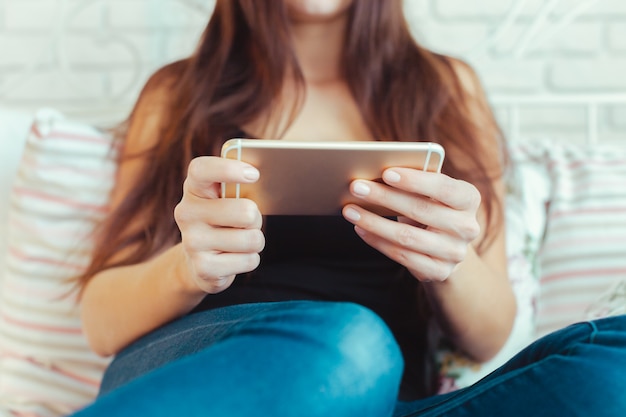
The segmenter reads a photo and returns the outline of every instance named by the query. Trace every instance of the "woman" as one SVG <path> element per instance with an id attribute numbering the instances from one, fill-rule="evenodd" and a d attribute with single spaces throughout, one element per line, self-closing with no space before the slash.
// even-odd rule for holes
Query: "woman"
<path id="1" fill-rule="evenodd" d="M 429 354 L 427 327 L 431 317 L 458 347 L 477 360 L 488 360 L 500 349 L 509 334 L 515 314 L 515 301 L 507 278 L 502 215 L 504 153 L 499 133 L 474 72 L 462 62 L 427 51 L 414 43 L 406 26 L 400 0 L 219 0 L 195 55 L 159 70 L 146 85 L 127 125 L 111 214 L 101 229 L 92 264 L 81 278 L 83 326 L 92 348 L 101 355 L 117 355 L 105 376 L 98 401 L 78 415 L 213 415 L 384 416 L 481 413 L 537 415 L 568 403 L 580 408 L 579 399 L 536 376 L 553 374 L 552 359 L 589 336 L 588 324 L 552 337 L 475 387 L 446 396 L 434 396 L 436 384 Z M 376 203 L 401 214 L 396 218 L 380 217 L 352 203 L 343 208 L 342 217 L 264 217 L 252 200 L 219 199 L 220 182 L 254 183 L 262 173 L 246 163 L 214 157 L 225 139 L 242 136 L 280 140 L 357 140 L 438 141 L 447 151 L 443 175 L 402 168 L 386 169 L 382 183 L 356 180 L 349 190 L 365 203 Z M 576 378 L 573 363 L 564 363 L 559 374 L 587 389 L 597 372 Z M 610 392 L 596 398 L 604 403 Z"/>

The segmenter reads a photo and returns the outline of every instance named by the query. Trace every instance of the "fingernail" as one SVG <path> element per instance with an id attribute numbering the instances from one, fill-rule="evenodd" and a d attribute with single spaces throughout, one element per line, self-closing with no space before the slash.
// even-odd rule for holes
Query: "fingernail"
<path id="1" fill-rule="evenodd" d="M 360 213 L 356 210 L 352 208 L 347 208 L 344 212 L 344 216 L 349 220 L 354 222 L 358 221 L 362 218 L 361 217 Z"/>
<path id="2" fill-rule="evenodd" d="M 390 170 L 388 170 L 383 173 L 383 179 L 388 182 L 395 183 L 400 181 L 401 177 L 396 171 Z"/>
<path id="3" fill-rule="evenodd" d="M 244 174 L 244 178 L 249 181 L 255 181 L 259 179 L 260 175 L 259 171 L 255 168 L 249 167 L 244 169 L 243 174 Z"/>
<path id="4" fill-rule="evenodd" d="M 354 229 L 357 234 L 362 237 L 366 235 L 367 232 L 363 229 L 357 226 L 356 225 Z"/>
<path id="5" fill-rule="evenodd" d="M 369 186 L 362 182 L 356 182 L 353 189 L 354 193 L 359 196 L 365 196 L 369 195 L 371 190 Z"/>

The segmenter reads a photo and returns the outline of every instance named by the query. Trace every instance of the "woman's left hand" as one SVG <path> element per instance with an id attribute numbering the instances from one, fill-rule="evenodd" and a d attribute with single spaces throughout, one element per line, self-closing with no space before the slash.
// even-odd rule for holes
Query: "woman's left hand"
<path id="1" fill-rule="evenodd" d="M 354 204 L 349 204 L 343 208 L 343 214 L 346 219 L 355 225 L 355 230 L 365 242 L 390 258 L 403 265 L 419 280 L 425 282 L 438 282 L 445 281 L 459 264 L 464 260 L 470 243 L 479 236 L 480 230 L 477 215 L 481 199 L 477 188 L 464 181 L 454 179 L 446 175 L 406 168 L 390 168 L 383 173 L 384 184 L 371 181 L 355 180 L 350 187 L 352 194 L 369 204 L 382 206 L 398 214 L 398 221 L 382 217 Z"/>

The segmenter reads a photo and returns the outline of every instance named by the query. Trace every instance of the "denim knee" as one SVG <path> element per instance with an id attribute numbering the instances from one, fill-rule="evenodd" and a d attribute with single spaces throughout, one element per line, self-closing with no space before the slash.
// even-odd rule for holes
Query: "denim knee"
<path id="1" fill-rule="evenodd" d="M 384 322 L 370 310 L 354 304 L 326 302 L 284 302 L 272 304 L 231 309 L 250 312 L 230 327 L 211 345 L 197 353 L 183 357 L 142 376 L 102 397 L 88 415 L 168 415 L 178 414 L 192 416 L 216 415 L 239 416 L 259 415 L 320 416 L 348 417 L 357 416 L 391 416 L 397 400 L 403 366 L 402 355 L 393 335 Z"/>
<path id="2" fill-rule="evenodd" d="M 557 375 L 561 373 L 562 384 L 569 390 L 563 394 L 564 398 L 563 403 L 575 408 L 578 412 L 571 415 L 617 416 L 622 415 L 626 409 L 626 350 L 626 316 L 616 316 L 597 320 L 575 324 L 556 333 L 566 340 L 570 334 L 573 339 L 576 334 L 581 340 L 570 340 L 561 352 L 563 368 L 558 370 Z M 579 394 L 572 398 L 573 393 Z"/>
<path id="3" fill-rule="evenodd" d="M 319 308 L 316 322 L 321 327 L 313 330 L 324 340 L 328 354 L 323 362 L 329 358 L 333 358 L 327 370 L 335 388 L 344 396 L 349 395 L 361 396 L 378 390 L 396 398 L 403 370 L 404 363 L 401 351 L 393 335 L 384 321 L 372 311 L 359 305 L 350 303 L 323 303 Z"/>

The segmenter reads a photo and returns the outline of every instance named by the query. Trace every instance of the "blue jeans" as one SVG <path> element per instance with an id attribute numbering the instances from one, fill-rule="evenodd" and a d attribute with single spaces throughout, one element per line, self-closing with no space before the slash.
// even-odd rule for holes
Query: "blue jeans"
<path id="1" fill-rule="evenodd" d="M 412 402 L 396 401 L 403 367 L 402 355 L 390 331 L 381 319 L 368 309 L 349 303 L 295 301 L 232 306 L 190 315 L 158 330 L 136 342 L 118 355 L 105 374 L 99 399 L 75 416 L 299 416 L 367 417 L 386 416 L 626 416 L 626 315 L 574 325 L 541 339 L 524 350 L 504 366 L 471 387 L 452 393 Z"/>

